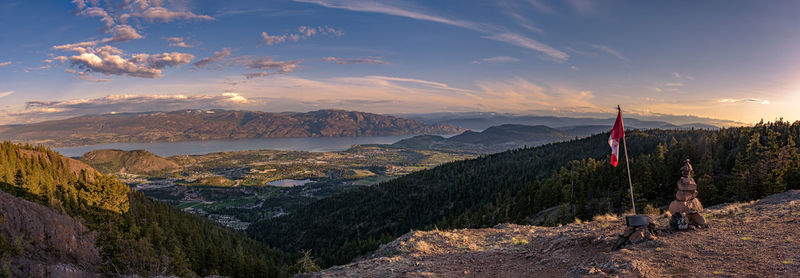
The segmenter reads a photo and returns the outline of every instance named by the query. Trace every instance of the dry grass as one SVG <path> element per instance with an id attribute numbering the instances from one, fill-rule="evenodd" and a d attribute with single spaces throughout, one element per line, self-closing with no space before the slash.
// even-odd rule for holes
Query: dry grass
<path id="1" fill-rule="evenodd" d="M 591 219 L 594 221 L 603 224 L 612 223 L 621 221 L 619 217 L 616 215 L 608 213 L 604 214 L 596 215 Z"/>

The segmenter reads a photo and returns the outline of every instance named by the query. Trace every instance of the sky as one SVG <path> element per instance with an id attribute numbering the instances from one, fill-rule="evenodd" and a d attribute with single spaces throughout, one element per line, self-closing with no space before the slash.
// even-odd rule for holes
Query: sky
<path id="1" fill-rule="evenodd" d="M 718 124 L 748 124 L 781 118 L 800 121 L 800 1 L 628 1 L 606 0 L 391 1 L 357 0 L 235 1 L 141 0 L 1 1 L 0 6 L 0 124 L 19 124 L 90 114 L 195 109 L 234 109 L 276 112 L 341 109 L 390 114 L 449 112 L 490 112 L 566 116 L 613 117 L 616 105 L 621 105 L 625 114 L 642 118 L 719 119 Z"/>

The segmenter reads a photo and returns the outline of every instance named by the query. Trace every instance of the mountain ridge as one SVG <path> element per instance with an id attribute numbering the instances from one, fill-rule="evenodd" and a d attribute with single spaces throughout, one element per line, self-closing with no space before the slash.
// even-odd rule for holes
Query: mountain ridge
<path id="1" fill-rule="evenodd" d="M 24 125 L 6 126 L 0 127 L 0 139 L 54 146 L 70 146 L 130 142 L 162 142 L 227 139 L 310 137 L 385 136 L 427 134 L 454 134 L 463 131 L 463 129 L 444 124 L 427 124 L 414 120 L 385 115 L 361 112 L 340 110 L 321 110 L 302 113 L 298 112 L 273 113 L 256 111 L 222 110 L 178 110 L 166 112 L 121 113 L 117 114 L 89 115 L 60 120 L 49 121 Z"/>

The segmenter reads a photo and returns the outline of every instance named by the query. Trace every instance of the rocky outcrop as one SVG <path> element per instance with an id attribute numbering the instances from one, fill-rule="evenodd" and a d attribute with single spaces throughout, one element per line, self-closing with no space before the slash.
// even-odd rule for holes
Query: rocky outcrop
<path id="1" fill-rule="evenodd" d="M 91 231 L 76 219 L 41 205 L 24 200 L 0 190 L 0 213 L 2 220 L 0 224 L 0 232 L 6 240 L 10 250 L 4 253 L 0 261 L 0 265 L 8 263 L 10 273 L 12 277 L 81 277 L 94 277 L 101 261 L 99 253 L 95 245 L 95 239 L 96 233 Z"/>

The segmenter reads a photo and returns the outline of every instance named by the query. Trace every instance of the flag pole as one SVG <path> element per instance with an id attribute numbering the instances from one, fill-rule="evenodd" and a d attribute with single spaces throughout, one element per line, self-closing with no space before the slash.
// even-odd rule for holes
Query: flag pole
<path id="1" fill-rule="evenodd" d="M 630 168 L 627 149 L 626 141 L 625 136 L 622 136 L 624 152 L 625 152 L 626 164 L 627 168 L 630 191 L 632 205 L 633 215 L 636 215 L 636 211 L 634 197 L 633 189 L 632 184 Z M 617 106 L 618 110 L 621 116 L 621 114 L 621 109 L 619 105 Z M 623 129 L 624 127 L 624 121 L 620 116 L 620 119 L 622 123 Z"/>

